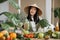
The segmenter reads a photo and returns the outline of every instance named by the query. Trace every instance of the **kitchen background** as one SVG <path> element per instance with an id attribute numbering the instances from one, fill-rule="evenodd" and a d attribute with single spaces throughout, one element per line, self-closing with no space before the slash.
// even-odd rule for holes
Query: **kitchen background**
<path id="1" fill-rule="evenodd" d="M 47 18 L 49 22 L 53 24 L 56 24 L 57 20 L 59 21 L 58 18 L 56 18 L 54 17 L 54 13 L 53 10 L 54 10 L 54 8 L 57 8 L 60 7 L 60 0 L 50 0 L 50 1 L 47 0 L 34 0 L 34 1 L 33 0 L 28 0 L 28 1 L 27 0 L 20 0 L 20 2 L 21 4 L 20 4 L 21 9 L 20 9 L 22 13 L 21 13 L 21 15 L 25 14 L 26 15 L 24 12 L 24 10 L 23 10 L 25 6 L 36 3 L 41 9 L 43 13 L 42 18 Z M 17 13 L 19 11 L 14 8 L 9 3 L 8 1 L 5 1 L 6 2 L 0 3 L 0 13 L 4 12 L 4 11 L 9 11 L 9 12 Z M 3 15 L 0 15 L 0 22 L 4 20 L 5 21 L 7 18 L 6 16 Z M 17 0 L 16 1 L 18 3 L 19 1 Z M 46 3 L 50 2 L 49 4 Z M 47 11 L 47 8 L 49 11 Z M 49 6 L 49 4 L 51 5 Z M 49 13 L 47 14 L 47 13 Z M 51 2 L 50 1 L 51 1 Z M 47 17 L 48 16 L 48 17 Z"/>

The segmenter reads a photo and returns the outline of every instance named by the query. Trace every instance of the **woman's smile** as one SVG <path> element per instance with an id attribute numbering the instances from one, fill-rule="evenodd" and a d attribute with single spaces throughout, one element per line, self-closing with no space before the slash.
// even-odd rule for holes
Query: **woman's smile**
<path id="1" fill-rule="evenodd" d="M 34 16 L 36 12 L 36 8 L 34 7 L 33 7 L 30 9 L 30 13 L 33 17 Z"/>

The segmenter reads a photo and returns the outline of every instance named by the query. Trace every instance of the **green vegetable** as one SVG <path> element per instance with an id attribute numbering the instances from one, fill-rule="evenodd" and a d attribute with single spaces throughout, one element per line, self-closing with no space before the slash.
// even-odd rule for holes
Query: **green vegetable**
<path id="1" fill-rule="evenodd" d="M 23 38 L 23 35 L 22 34 L 18 34 L 17 32 L 17 38 L 19 39 Z"/>
<path id="2" fill-rule="evenodd" d="M 34 38 L 38 38 L 39 33 L 35 33 L 34 36 Z"/>
<path id="3" fill-rule="evenodd" d="M 39 24 L 42 28 L 46 27 L 50 25 L 46 19 L 41 19 L 43 20 L 39 20 Z"/>
<path id="4" fill-rule="evenodd" d="M 26 38 L 25 40 L 32 40 L 30 38 Z"/>
<path id="5" fill-rule="evenodd" d="M 53 32 L 52 34 L 52 38 L 59 39 L 60 39 L 60 32 Z"/>

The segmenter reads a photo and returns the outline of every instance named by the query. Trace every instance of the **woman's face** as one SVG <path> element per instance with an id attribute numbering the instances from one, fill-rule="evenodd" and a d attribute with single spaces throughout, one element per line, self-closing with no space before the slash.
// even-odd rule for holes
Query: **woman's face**
<path id="1" fill-rule="evenodd" d="M 31 16 L 34 16 L 36 12 L 37 11 L 35 7 L 31 7 L 30 12 Z"/>

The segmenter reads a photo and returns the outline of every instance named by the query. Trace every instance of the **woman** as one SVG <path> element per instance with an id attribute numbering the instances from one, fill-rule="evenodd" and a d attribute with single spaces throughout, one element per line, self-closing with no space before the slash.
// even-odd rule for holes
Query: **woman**
<path id="1" fill-rule="evenodd" d="M 42 12 L 40 8 L 35 4 L 32 5 L 28 6 L 24 8 L 24 9 L 27 14 L 27 18 L 25 22 L 28 22 L 29 26 L 28 30 L 29 28 L 29 31 L 34 31 L 34 32 L 40 29 L 38 29 L 39 27 L 37 25 L 40 19 L 41 20 L 43 19 L 40 17 L 42 14 Z M 28 26 L 24 25 L 24 29 L 25 28 Z"/>

